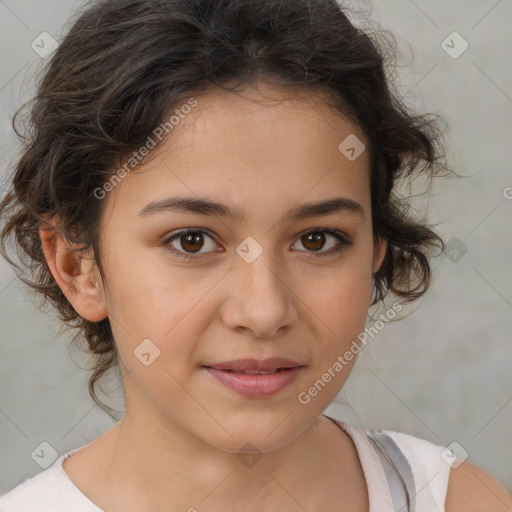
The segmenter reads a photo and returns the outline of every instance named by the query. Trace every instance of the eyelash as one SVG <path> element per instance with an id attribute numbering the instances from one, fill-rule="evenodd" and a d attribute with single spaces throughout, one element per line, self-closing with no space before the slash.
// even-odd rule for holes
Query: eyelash
<path id="1" fill-rule="evenodd" d="M 354 244 L 346 236 L 345 234 L 339 231 L 327 228 L 314 228 L 301 233 L 301 237 L 313 233 L 326 233 L 337 239 L 340 244 L 340 246 L 325 252 L 306 251 L 315 254 L 313 258 L 329 256 L 336 253 L 340 253 L 345 250 L 346 247 Z M 164 245 L 167 246 L 175 240 L 184 235 L 192 233 L 202 233 L 207 235 L 213 239 L 212 235 L 207 231 L 202 229 L 188 228 L 175 234 L 164 241 Z M 168 250 L 180 257 L 186 260 L 191 260 L 200 259 L 203 255 L 198 256 L 190 254 L 184 253 L 171 247 L 167 247 Z"/>

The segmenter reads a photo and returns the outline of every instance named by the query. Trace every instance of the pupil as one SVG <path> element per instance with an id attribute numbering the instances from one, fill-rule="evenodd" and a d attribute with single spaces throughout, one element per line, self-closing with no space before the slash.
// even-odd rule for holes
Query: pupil
<path id="1" fill-rule="evenodd" d="M 313 241 L 313 245 L 312 250 L 318 250 L 322 248 L 325 242 L 325 235 L 319 232 L 313 232 L 315 233 L 310 233 L 306 235 L 305 235 L 307 239 L 311 239 Z M 305 246 L 307 246 L 306 243 Z"/>
<path id="2" fill-rule="evenodd" d="M 194 242 L 196 244 L 201 241 L 202 236 L 199 233 L 195 234 L 189 234 L 191 233 L 184 235 L 186 242 L 182 244 L 183 248 L 187 250 L 188 251 L 194 252 L 194 249 L 199 250 L 201 249 L 202 245 L 198 248 L 193 246 Z M 191 247 L 187 247 L 190 243 Z"/>

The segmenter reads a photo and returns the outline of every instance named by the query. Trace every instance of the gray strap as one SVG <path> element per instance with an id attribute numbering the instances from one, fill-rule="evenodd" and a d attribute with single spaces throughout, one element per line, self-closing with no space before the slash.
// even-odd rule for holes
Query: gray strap
<path id="1" fill-rule="evenodd" d="M 374 447 L 383 467 L 388 483 L 392 499 L 395 512 L 415 512 L 416 508 L 416 494 L 413 474 L 409 463 L 400 449 L 393 439 L 384 432 L 380 430 L 374 430 L 372 431 L 366 430 L 367 436 L 370 442 Z"/>

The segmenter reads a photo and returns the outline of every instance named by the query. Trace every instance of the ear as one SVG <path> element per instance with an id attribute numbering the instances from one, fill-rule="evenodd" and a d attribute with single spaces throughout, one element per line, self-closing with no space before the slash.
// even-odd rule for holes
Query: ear
<path id="1" fill-rule="evenodd" d="M 373 274 L 378 271 L 383 261 L 387 251 L 388 246 L 388 242 L 384 239 L 378 236 L 374 242 L 373 270 Z"/>
<path id="2" fill-rule="evenodd" d="M 95 263 L 92 249 L 76 252 L 79 245 L 73 244 L 57 234 L 54 228 L 58 228 L 58 219 L 52 219 L 40 224 L 39 230 L 43 251 L 50 270 L 55 280 L 62 291 L 79 315 L 85 319 L 94 322 L 100 321 L 107 317 L 107 310 L 105 306 L 104 290 L 101 277 Z M 70 251 L 75 248 L 75 252 Z"/>

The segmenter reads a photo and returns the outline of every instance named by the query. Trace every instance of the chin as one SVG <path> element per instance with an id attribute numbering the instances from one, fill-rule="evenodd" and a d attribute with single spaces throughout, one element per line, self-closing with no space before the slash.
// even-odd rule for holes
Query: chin
<path id="1" fill-rule="evenodd" d="M 215 430 L 219 435 L 212 436 L 212 429 L 204 433 L 203 439 L 210 445 L 222 450 L 233 453 L 242 451 L 262 453 L 276 451 L 285 446 L 289 443 L 311 424 L 315 419 L 294 417 L 293 413 L 288 416 L 289 409 L 272 414 L 250 415 L 243 418 L 234 418 L 230 421 L 223 422 L 223 427 Z"/>

